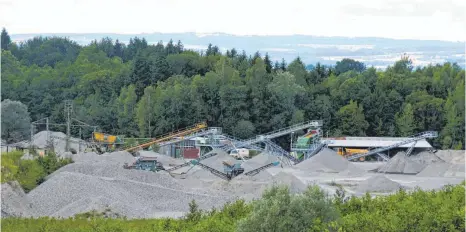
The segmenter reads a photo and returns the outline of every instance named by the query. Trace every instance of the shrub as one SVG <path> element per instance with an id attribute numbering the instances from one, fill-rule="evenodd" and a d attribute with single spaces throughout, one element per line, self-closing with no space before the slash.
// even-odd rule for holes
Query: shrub
<path id="1" fill-rule="evenodd" d="M 252 213 L 246 218 L 241 221 L 238 226 L 238 231 L 244 232 L 273 231 L 307 231 L 312 228 L 312 230 L 319 230 L 326 227 L 325 225 L 330 222 L 339 219 L 338 211 L 333 206 L 331 198 L 316 186 L 311 186 L 302 194 L 292 195 L 287 187 L 274 186 L 263 194 L 262 198 L 252 203 Z"/>

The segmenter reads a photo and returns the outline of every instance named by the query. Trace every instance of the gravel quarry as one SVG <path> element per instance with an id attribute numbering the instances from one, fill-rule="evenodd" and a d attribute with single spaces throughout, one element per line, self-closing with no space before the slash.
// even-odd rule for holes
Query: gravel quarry
<path id="1" fill-rule="evenodd" d="M 422 189 L 438 189 L 447 184 L 460 184 L 464 179 L 464 152 L 437 151 L 437 153 L 423 152 L 408 157 L 402 152 L 396 154 L 389 162 L 350 162 L 332 150 L 325 148 L 311 158 L 291 167 L 285 165 L 266 169 L 253 176 L 240 175 L 230 181 L 226 181 L 197 166 L 190 166 L 177 170 L 171 175 L 164 171 L 158 172 L 124 169 L 123 164 L 135 162 L 136 158 L 127 152 L 121 151 L 99 155 L 93 152 L 70 155 L 74 162 L 63 167 L 48 176 L 45 182 L 26 194 L 21 189 L 17 183 L 2 184 L 2 217 L 18 216 L 23 217 L 37 217 L 46 216 L 60 218 L 72 217 L 77 214 L 95 210 L 99 212 L 110 209 L 112 213 L 132 218 L 180 217 L 187 212 L 189 202 L 195 200 L 201 209 L 207 210 L 221 207 L 227 202 L 242 198 L 248 201 L 260 198 L 264 191 L 274 185 L 286 185 L 292 193 L 299 194 L 306 190 L 308 185 L 315 184 L 332 195 L 340 185 L 351 195 L 360 196 L 368 192 L 372 194 L 389 194 L 401 188 L 409 190 L 418 187 Z M 200 161 L 204 164 L 223 172 L 222 161 L 240 162 L 221 150 L 212 150 L 219 155 Z M 262 153 L 241 164 L 246 171 L 277 161 L 278 157 Z M 146 157 L 156 157 L 167 168 L 187 162 L 150 151 L 141 151 L 138 155 Z M 178 175 L 182 172 L 187 174 Z"/>

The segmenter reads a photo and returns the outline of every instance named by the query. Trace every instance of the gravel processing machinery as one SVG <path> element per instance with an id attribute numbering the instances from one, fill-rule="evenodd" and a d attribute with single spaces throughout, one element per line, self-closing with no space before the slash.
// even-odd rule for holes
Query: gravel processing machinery
<path id="1" fill-rule="evenodd" d="M 133 169 L 150 171 L 157 172 L 165 169 L 162 164 L 163 163 L 158 162 L 156 157 L 139 157 L 133 164 L 129 165 L 126 162 L 123 167 L 126 169 Z"/>
<path id="2" fill-rule="evenodd" d="M 244 173 L 244 168 L 241 167 L 241 163 L 237 163 L 233 164 L 225 161 L 222 162 L 224 166 L 224 172 L 219 171 L 213 168 L 201 163 L 200 162 L 196 160 L 192 160 L 191 162 L 195 165 L 197 165 L 209 171 L 213 174 L 223 179 L 228 181 L 239 175 L 243 174 L 249 176 L 253 176 L 266 169 L 275 166 L 277 166 L 281 163 L 278 161 L 265 165 Z"/>

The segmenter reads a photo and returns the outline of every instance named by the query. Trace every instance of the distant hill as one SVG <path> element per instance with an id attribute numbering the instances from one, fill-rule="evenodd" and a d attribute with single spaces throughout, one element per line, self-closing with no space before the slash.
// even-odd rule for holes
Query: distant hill
<path id="1" fill-rule="evenodd" d="M 126 43 L 133 37 L 142 37 L 152 44 L 162 41 L 166 44 L 171 38 L 175 41 L 181 40 L 186 49 L 204 50 L 209 43 L 219 46 L 223 52 L 234 47 L 239 51 L 244 50 L 251 55 L 258 50 L 263 56 L 267 52 L 273 60 L 279 60 L 283 58 L 289 63 L 298 56 L 307 64 L 314 64 L 318 62 L 329 65 L 334 65 L 336 61 L 346 58 L 350 58 L 364 62 L 368 66 L 374 66 L 378 68 L 384 68 L 400 58 L 405 53 L 413 59 L 415 66 L 422 66 L 432 63 L 455 62 L 464 68 L 464 42 L 455 42 L 424 40 L 399 40 L 383 38 L 367 37 L 350 38 L 346 37 L 325 37 L 301 35 L 281 36 L 240 36 L 220 33 L 212 34 L 180 33 L 123 34 L 100 33 L 92 34 L 49 34 L 40 34 L 43 36 L 54 36 L 67 37 L 83 45 L 88 44 L 93 40 L 108 37 Z M 39 34 L 14 34 L 10 36 L 13 41 L 20 42 L 38 36 Z"/>

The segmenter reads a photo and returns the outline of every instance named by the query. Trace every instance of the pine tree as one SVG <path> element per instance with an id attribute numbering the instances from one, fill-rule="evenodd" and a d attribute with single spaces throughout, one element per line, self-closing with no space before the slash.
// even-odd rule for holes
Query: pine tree
<path id="1" fill-rule="evenodd" d="M 7 32 L 5 28 L 3 28 L 1 34 L 1 49 L 4 50 L 8 50 L 8 48 L 11 43 L 11 39 Z"/>
<path id="2" fill-rule="evenodd" d="M 175 45 L 175 50 L 177 54 L 179 54 L 183 52 L 184 51 L 184 47 L 181 41 L 179 39 L 176 46 Z"/>
<path id="3" fill-rule="evenodd" d="M 264 59 L 265 66 L 266 64 L 266 69 L 267 73 L 271 73 L 272 71 L 272 61 L 271 61 L 269 56 L 267 52 Z"/>
<path id="4" fill-rule="evenodd" d="M 280 68 L 282 71 L 286 71 L 286 66 L 287 66 L 285 61 L 282 57 L 282 60 L 280 64 Z"/>

